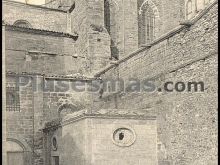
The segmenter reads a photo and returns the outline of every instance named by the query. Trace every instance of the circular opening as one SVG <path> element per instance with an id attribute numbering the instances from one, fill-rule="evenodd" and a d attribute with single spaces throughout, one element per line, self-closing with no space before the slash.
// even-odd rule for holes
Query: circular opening
<path id="1" fill-rule="evenodd" d="M 55 152 L 57 150 L 58 146 L 57 142 L 57 138 L 55 137 L 56 136 L 52 137 L 52 148 Z"/>
<path id="2" fill-rule="evenodd" d="M 119 145 L 117 146 L 127 147 L 131 145 L 135 142 L 136 136 L 134 130 L 130 128 L 125 127 L 121 127 L 116 129 L 113 131 L 112 139 L 114 144 Z"/>

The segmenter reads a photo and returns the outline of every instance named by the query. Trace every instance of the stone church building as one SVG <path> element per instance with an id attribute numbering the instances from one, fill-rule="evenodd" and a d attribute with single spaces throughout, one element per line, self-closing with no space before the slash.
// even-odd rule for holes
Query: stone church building
<path id="1" fill-rule="evenodd" d="M 5 64 L 5 103 L 6 127 L 6 157 L 7 165 L 142 165 L 217 165 L 217 64 L 218 0 L 46 0 L 45 5 L 35 5 L 7 0 L 3 0 L 3 18 L 2 22 L 3 36 L 3 60 Z M 156 86 L 162 88 L 165 82 L 204 82 L 204 91 L 174 91 L 170 92 L 163 90 L 151 92 L 142 91 L 134 92 L 128 92 L 117 88 L 112 93 L 110 87 L 104 88 L 104 80 L 121 81 L 120 80 L 128 81 L 132 79 L 143 81 L 150 78 Z"/>

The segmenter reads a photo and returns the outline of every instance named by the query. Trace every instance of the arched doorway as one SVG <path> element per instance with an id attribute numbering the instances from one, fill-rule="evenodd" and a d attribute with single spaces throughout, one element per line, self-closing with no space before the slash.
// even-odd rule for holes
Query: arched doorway
<path id="1" fill-rule="evenodd" d="M 7 165 L 25 165 L 24 152 L 24 146 L 23 148 L 22 144 L 20 144 L 15 141 L 10 141 L 10 140 L 6 142 L 7 158 Z"/>

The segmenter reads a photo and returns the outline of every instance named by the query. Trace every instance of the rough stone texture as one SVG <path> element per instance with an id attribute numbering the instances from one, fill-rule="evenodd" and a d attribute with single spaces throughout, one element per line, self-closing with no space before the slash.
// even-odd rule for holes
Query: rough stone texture
<path id="1" fill-rule="evenodd" d="M 10 138 L 20 139 L 25 137 L 25 139 L 26 143 L 33 147 L 33 142 L 32 137 L 33 139 L 33 133 L 34 129 L 33 122 L 34 115 L 33 108 L 33 95 L 32 86 L 30 85 L 26 87 L 21 87 L 19 92 L 20 98 L 20 112 L 8 111 L 7 112 L 7 125 L 6 123 L 7 129 L 7 137 Z M 7 78 L 7 86 L 10 87 L 15 87 L 16 83 L 16 79 L 15 78 L 10 76 L 10 77 Z"/>
<path id="2" fill-rule="evenodd" d="M 91 122 L 98 127 L 86 127 L 91 129 L 92 140 L 96 140 L 101 143 L 103 137 L 97 135 L 98 128 L 108 135 L 103 125 L 110 126 L 107 120 L 81 121 L 74 126 L 74 132 L 71 126 L 64 136 L 60 127 L 44 132 L 42 130 L 47 122 L 56 121 L 60 116 L 86 108 L 93 113 L 103 108 L 142 109 L 157 114 L 157 140 L 157 148 L 151 150 L 157 152 L 158 165 L 217 165 L 217 49 L 217 5 L 215 5 L 191 27 L 182 29 L 181 31 L 153 44 L 151 48 L 142 48 L 132 57 L 117 65 L 101 75 L 102 78 L 122 78 L 126 80 L 130 78 L 137 78 L 141 79 L 150 78 L 154 80 L 156 85 L 161 87 L 165 81 L 205 81 L 205 92 L 191 93 L 187 92 L 179 93 L 158 92 L 152 93 L 119 93 L 111 94 L 100 91 L 98 93 L 78 92 L 71 90 L 62 92 L 57 89 L 49 92 L 33 91 L 34 81 L 27 86 L 20 88 L 20 100 L 21 112 L 7 112 L 7 137 L 16 139 L 31 148 L 29 157 L 32 164 L 38 165 L 49 164 L 51 156 L 64 155 L 65 159 L 61 159 L 62 164 L 66 161 L 80 165 L 84 161 L 85 155 L 78 155 L 84 152 L 83 138 L 86 131 L 84 128 Z M 7 71 L 19 72 L 30 72 L 46 74 L 72 74 L 76 73 L 91 74 L 107 65 L 111 56 L 111 46 L 116 46 L 119 52 L 120 59 L 138 48 L 137 1 L 127 1 L 119 0 L 110 5 L 111 30 L 109 35 L 104 26 L 104 0 L 83 0 L 75 2 L 76 7 L 71 13 L 50 9 L 41 8 L 14 2 L 4 3 L 4 19 L 6 23 L 13 24 L 16 20 L 25 19 L 35 28 L 72 33 L 76 32 L 80 36 L 76 42 L 70 38 L 22 32 L 6 30 L 6 61 Z M 151 0 L 151 5 L 158 17 L 156 37 L 159 37 L 179 25 L 180 21 L 184 20 L 185 10 L 182 0 Z M 57 152 L 51 151 L 51 139 L 53 135 L 59 136 L 58 140 L 63 141 L 65 150 L 61 147 Z M 82 78 L 68 79 L 70 78 L 53 77 L 53 79 L 61 79 L 65 82 L 74 81 L 89 81 Z M 96 157 L 100 151 L 100 161 L 104 157 L 101 151 L 109 149 L 102 145 L 96 149 L 97 153 L 92 156 Z M 7 82 L 11 85 L 15 84 L 15 76 L 7 76 Z M 49 78 L 42 74 L 37 79 L 45 83 Z M 61 4 L 57 1 L 49 7 L 56 8 Z M 79 148 L 67 146 L 72 143 Z M 74 1 L 65 1 L 70 5 Z M 138 148 L 131 152 L 138 153 Z M 147 143 L 141 143 L 143 148 Z M 116 158 L 112 163 L 118 162 Z M 129 121 L 123 121 L 126 125 Z M 115 157 L 114 153 L 108 153 Z"/>
<path id="3" fill-rule="evenodd" d="M 110 57 L 110 51 L 109 53 L 110 45 L 110 39 L 108 34 L 106 34 L 106 31 L 104 27 L 104 5 L 102 4 L 102 0 L 100 1 L 87 0 L 84 0 L 80 1 L 76 1 L 75 4 L 75 8 L 71 14 L 71 20 L 72 30 L 74 30 L 78 35 L 79 33 L 79 37 L 75 45 L 76 49 L 76 54 L 82 58 L 82 60 L 78 62 L 81 64 L 80 73 L 90 73 L 95 71 L 105 66 Z M 97 39 L 101 39 L 98 42 Z M 99 52 L 93 52 L 97 50 Z M 99 58 L 95 57 L 99 55 Z"/>
<path id="4" fill-rule="evenodd" d="M 25 82 L 26 85 L 23 84 L 19 89 L 20 103 L 20 112 L 7 111 L 7 138 L 18 140 L 23 139 L 22 143 L 24 143 L 31 148 L 30 155 L 27 157 L 30 158 L 30 164 L 42 165 L 48 162 L 48 154 L 51 154 L 47 150 L 47 145 L 50 145 L 50 140 L 53 134 L 53 131 L 46 134 L 43 133 L 42 130 L 47 122 L 59 119 L 60 115 L 59 114 L 69 108 L 72 108 L 72 113 L 84 108 L 92 109 L 92 95 L 86 92 L 77 92 L 72 89 L 63 92 L 55 85 L 50 88 L 46 87 L 47 92 L 42 90 L 42 84 L 48 83 L 49 80 L 42 76 L 24 76 L 29 80 L 27 81 L 18 80 L 19 76 L 11 75 L 7 77 L 7 84 L 12 87 L 16 85 L 20 82 Z M 49 140 L 49 142 L 45 142 L 46 139 Z M 52 81 L 57 79 L 55 77 Z M 63 83 L 67 82 L 66 79 Z M 68 82 L 72 82 L 69 79 Z M 72 104 L 72 107 L 68 106 Z M 87 82 L 83 80 L 83 82 Z"/>
<path id="5" fill-rule="evenodd" d="M 142 3 L 135 0 L 130 1 L 118 0 L 100 0 L 96 1 L 82 0 L 80 1 L 72 1 L 73 4 L 75 2 L 75 8 L 71 14 L 72 20 L 72 30 L 76 31 L 79 35 L 79 38 L 76 44 L 79 55 L 86 56 L 88 53 L 87 47 L 88 31 L 90 24 L 100 25 L 104 26 L 104 4 L 108 3 L 109 7 L 109 14 L 106 16 L 109 17 L 110 23 L 110 28 L 109 33 L 111 37 L 112 56 L 118 56 L 121 58 L 130 53 L 138 48 L 138 21 L 137 19 L 140 8 L 138 5 L 138 3 L 140 7 Z M 151 0 L 150 6 L 154 11 L 156 18 L 156 39 L 158 37 L 179 25 L 179 23 L 185 19 L 185 10 L 184 1 L 180 0 L 179 1 L 173 0 L 175 1 L 166 0 L 161 2 L 157 0 Z M 48 4 L 56 8 L 58 1 L 53 1 L 54 5 L 50 3 Z M 88 63 L 88 60 L 86 60 L 82 63 Z M 70 4 L 67 1 L 66 4 Z M 174 7 L 177 10 L 173 10 Z"/>
<path id="6" fill-rule="evenodd" d="M 19 87 L 19 93 L 20 111 L 16 112 L 12 111 L 7 111 L 7 137 L 13 139 L 18 140 L 22 139 L 23 143 L 27 144 L 31 149 L 31 151 L 27 151 L 27 150 L 24 152 L 31 152 L 29 153 L 33 156 L 29 156 L 29 163 L 32 164 L 42 164 L 43 162 L 41 153 L 42 147 L 43 149 L 42 142 L 42 136 L 39 136 L 43 133 L 42 132 L 38 130 L 43 127 L 42 124 L 42 112 L 43 108 L 41 106 L 43 101 L 38 98 L 42 98 L 42 93 L 40 92 L 34 92 L 33 88 L 34 88 L 33 80 L 31 77 L 29 79 L 30 81 L 27 85 Z M 18 81 L 18 76 L 8 76 L 7 79 L 7 84 L 12 87 L 18 85 L 19 79 Z"/>
<path id="7" fill-rule="evenodd" d="M 73 111 L 77 111 L 79 110 L 83 108 L 87 108 L 91 106 L 92 106 L 91 99 L 92 96 L 85 92 L 78 92 L 71 90 L 67 92 L 45 92 L 43 98 L 44 96 L 44 113 L 43 117 L 45 122 L 55 119 L 57 119 L 59 116 L 59 110 L 62 111 L 60 110 L 65 110 L 65 108 L 62 109 L 62 105 L 69 104 L 76 106 L 73 110 Z M 78 109 L 79 107 L 80 109 Z M 60 108 L 61 106 L 61 109 Z"/>
<path id="8" fill-rule="evenodd" d="M 205 84 L 205 92 L 187 92 L 179 93 L 175 92 L 171 93 L 167 92 L 141 93 L 111 95 L 107 94 L 103 94 L 102 103 L 102 108 L 112 107 L 125 108 L 133 108 L 138 109 L 147 108 L 158 114 L 158 156 L 160 164 L 208 164 L 217 164 L 217 85 L 217 9 L 217 5 L 215 5 L 197 22 L 188 29 L 186 29 L 163 41 L 153 46 L 149 49 L 142 50 L 137 55 L 122 63 L 115 70 L 119 69 L 119 77 L 126 80 L 130 78 L 148 79 L 152 79 L 158 87 L 162 87 L 165 82 L 170 81 L 176 82 L 181 81 L 185 82 L 194 81 L 203 81 Z M 105 78 L 114 74 L 113 68 L 101 76 Z"/>
<path id="9" fill-rule="evenodd" d="M 72 5 L 74 1 L 75 0 L 45 0 L 45 6 L 50 7 L 48 8 L 61 9 L 68 10 Z"/>
<path id="10" fill-rule="evenodd" d="M 46 73 L 44 74 L 70 74 L 77 73 L 80 66 L 77 64 L 77 60 L 74 57 L 75 48 L 74 45 L 75 41 L 70 38 L 50 36 L 51 35 L 36 34 L 16 31 L 6 30 L 6 55 L 7 69 L 8 71 L 19 72 Z M 72 63 L 67 63 L 66 61 L 71 62 Z"/>
<path id="11" fill-rule="evenodd" d="M 110 28 L 110 35 L 115 47 L 119 50 L 119 58 L 122 58 L 128 54 L 134 51 L 138 48 L 138 22 L 137 18 L 139 13 L 141 4 L 145 1 L 137 0 L 128 1 L 120 0 L 106 0 L 109 4 L 110 12 L 109 16 L 111 21 Z M 154 11 L 156 17 L 155 28 L 156 32 L 156 37 L 155 39 L 179 25 L 179 23 L 185 19 L 185 15 L 184 4 L 183 6 L 184 1 L 180 0 L 176 1 L 176 0 L 170 1 L 172 0 L 166 0 L 162 1 L 156 0 L 150 0 L 150 6 Z"/>
<path id="12" fill-rule="evenodd" d="M 91 32 L 87 34 L 89 35 L 88 42 L 88 59 L 90 62 L 90 72 L 96 73 L 98 71 L 102 68 L 103 68 L 108 64 L 110 60 L 109 60 L 111 52 L 110 51 L 110 39 L 109 34 L 105 31 L 106 32 L 89 31 Z"/>

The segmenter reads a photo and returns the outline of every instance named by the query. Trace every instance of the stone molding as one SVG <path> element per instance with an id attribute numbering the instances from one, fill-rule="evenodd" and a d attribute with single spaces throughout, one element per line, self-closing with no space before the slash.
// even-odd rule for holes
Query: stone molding
<path id="1" fill-rule="evenodd" d="M 40 73 L 36 73 L 28 72 L 30 73 L 25 72 L 19 73 L 8 71 L 6 71 L 6 75 L 9 76 L 21 76 L 21 77 L 25 76 L 29 77 L 27 76 L 31 77 L 38 76 L 44 77 L 44 79 L 51 79 L 58 80 L 56 79 L 63 80 L 75 80 L 86 81 L 97 80 L 97 78 L 89 77 L 79 74 L 65 75 L 47 75 Z"/>
<path id="2" fill-rule="evenodd" d="M 42 29 L 30 28 L 15 26 L 16 25 L 5 24 L 6 28 L 6 30 L 17 31 L 27 33 L 31 33 L 41 35 L 55 36 L 58 37 L 64 37 L 73 39 L 75 42 L 78 38 L 78 35 L 74 34 L 65 33 L 61 32 L 46 30 Z"/>
<path id="3" fill-rule="evenodd" d="M 24 152 L 31 152 L 32 150 L 30 146 L 24 141 L 22 137 L 14 136 L 9 136 L 6 140 L 6 141 L 10 141 L 14 142 L 18 144 L 23 148 Z"/>
<path id="4" fill-rule="evenodd" d="M 131 119 L 136 120 L 156 120 L 156 115 L 143 110 L 142 111 L 138 110 L 134 110 L 118 109 L 102 109 L 98 111 L 94 112 L 90 112 L 89 110 L 85 109 L 75 113 L 66 115 L 61 122 L 61 126 L 66 125 L 71 123 L 74 122 L 88 118 L 105 119 L 123 119 L 127 120 Z"/>

